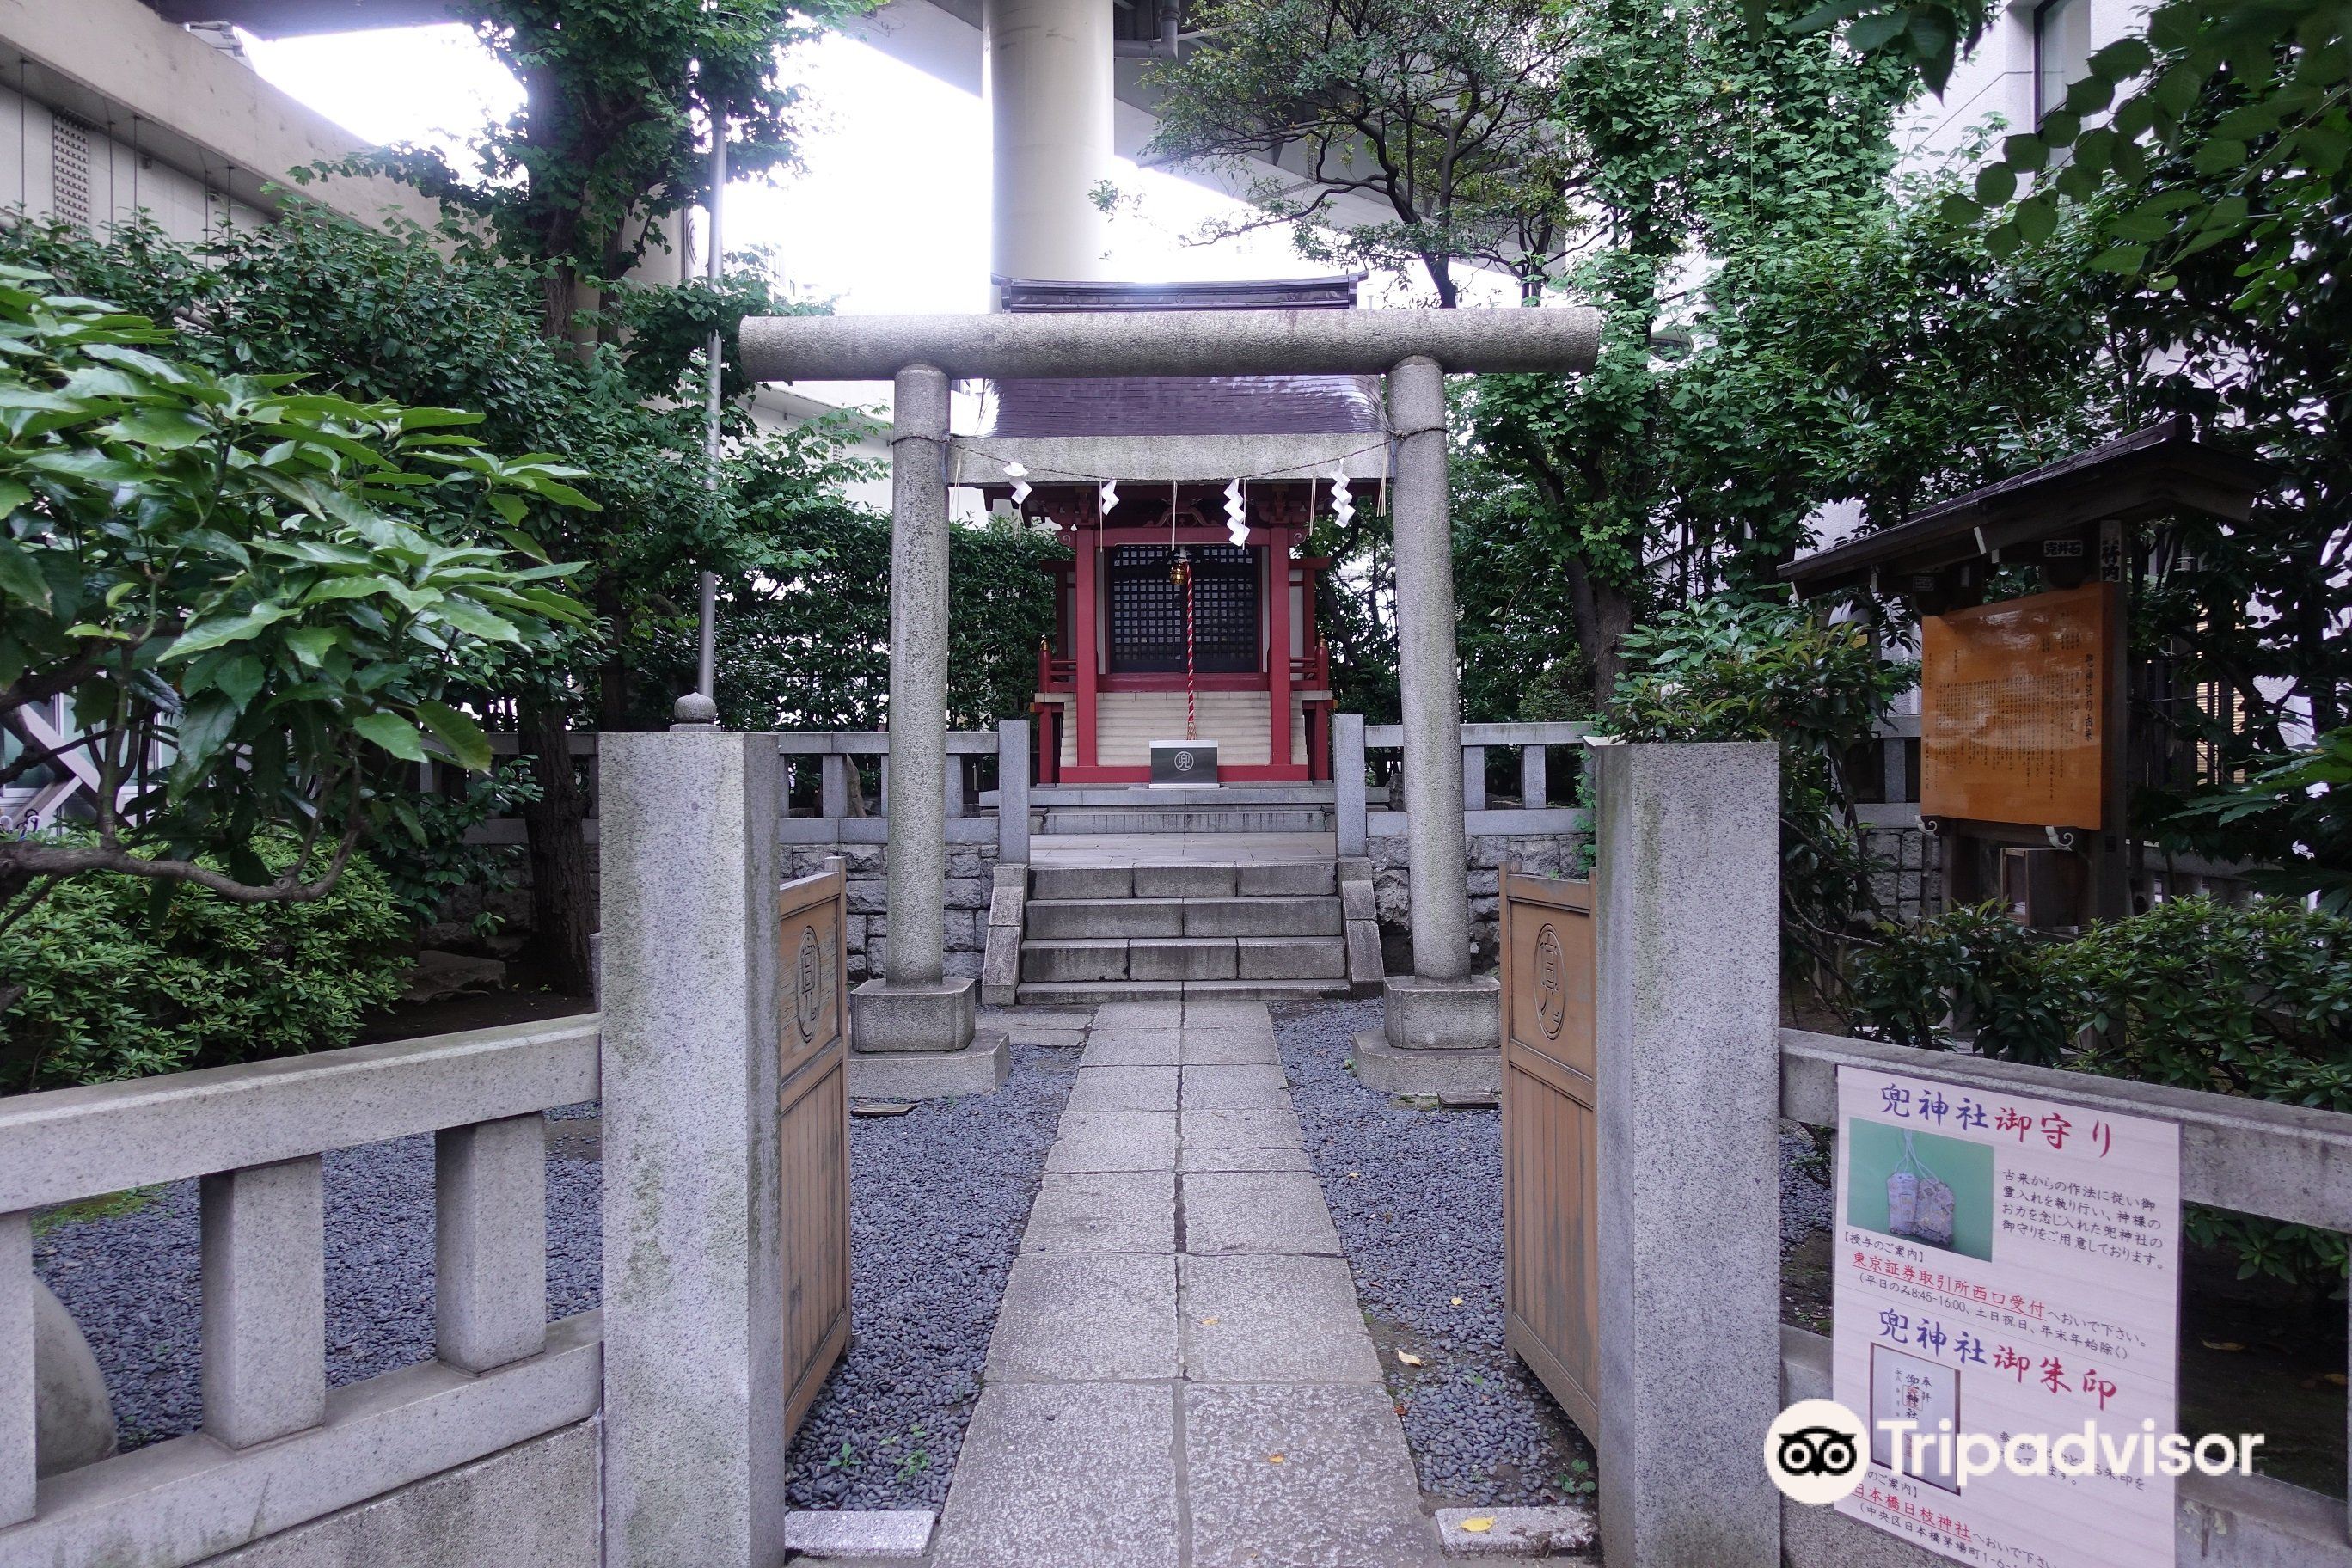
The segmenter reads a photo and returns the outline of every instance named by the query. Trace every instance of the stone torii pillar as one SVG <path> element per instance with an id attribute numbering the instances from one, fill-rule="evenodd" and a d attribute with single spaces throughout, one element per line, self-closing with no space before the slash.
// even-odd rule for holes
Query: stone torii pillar
<path id="1" fill-rule="evenodd" d="M 1385 1031 L 1359 1042 L 1359 1071 L 1391 1087 L 1452 1087 L 1466 1069 L 1463 1058 L 1431 1053 L 1496 1054 L 1496 984 L 1469 973 L 1469 920 L 1447 489 L 1444 376 L 1448 372 L 1570 374 L 1590 368 L 1598 350 L 1600 318 L 1589 309 L 1430 310 L 1227 310 L 747 319 L 740 331 L 743 363 L 754 381 L 894 379 L 901 403 L 894 443 L 892 807 L 888 817 L 889 921 L 884 977 L 855 994 L 853 1053 L 867 1064 L 887 1055 L 901 1070 L 926 1055 L 959 1082 L 981 1066 L 946 1068 L 989 1050 L 973 1040 L 971 982 L 941 978 L 938 945 L 944 893 L 943 789 L 946 564 L 943 447 L 948 379 L 1387 374 L 1398 445 L 1396 504 L 1401 679 L 1412 795 L 1409 847 L 1415 974 L 1390 980 Z M 871 1076 L 857 1092 L 974 1092 L 895 1081 L 887 1091 Z M 1473 1060 L 1471 1076 L 1500 1079 Z"/>
<path id="2" fill-rule="evenodd" d="M 948 375 L 929 363 L 908 363 L 893 374 L 892 510 L 885 938 L 881 976 L 857 985 L 851 994 L 850 1091 L 853 1095 L 924 1098 L 993 1092 L 1009 1072 L 1009 1043 L 1003 1034 L 976 1032 L 975 980 L 945 975 L 944 936 L 950 525 L 946 475 L 950 403 Z"/>

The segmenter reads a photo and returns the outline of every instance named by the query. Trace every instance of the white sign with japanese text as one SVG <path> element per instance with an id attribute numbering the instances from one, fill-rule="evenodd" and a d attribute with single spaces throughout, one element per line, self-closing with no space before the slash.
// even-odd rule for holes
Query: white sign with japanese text
<path id="1" fill-rule="evenodd" d="M 1861 1485 L 1837 1510 L 1959 1561 L 1999 1568 L 2141 1568 L 2175 1562 L 2174 1484 L 2160 1447 L 2176 1431 L 2180 1215 L 2179 1131 L 2175 1124 L 1929 1079 L 1841 1067 L 1833 1248 L 1833 1395 L 1870 1426 L 1870 1463 Z"/>

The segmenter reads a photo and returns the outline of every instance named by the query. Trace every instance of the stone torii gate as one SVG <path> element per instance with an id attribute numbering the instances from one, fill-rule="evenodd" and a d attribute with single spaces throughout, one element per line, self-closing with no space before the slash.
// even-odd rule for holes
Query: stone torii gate
<path id="1" fill-rule="evenodd" d="M 974 981 L 944 976 L 949 386 L 954 379 L 1385 374 L 1394 477 L 1392 505 L 1404 763 L 1409 785 L 1408 848 L 1413 973 L 1387 980 L 1385 1044 L 1395 1051 L 1493 1050 L 1497 1041 L 1497 984 L 1472 974 L 1444 376 L 1448 373 L 1572 374 L 1591 368 L 1598 350 L 1600 317 L 1588 309 L 1425 310 L 1221 310 L 747 319 L 741 327 L 741 357 L 752 381 L 891 380 L 894 389 L 889 760 L 892 790 L 887 844 L 887 943 L 883 976 L 859 985 L 853 997 L 854 1044 L 858 1052 L 935 1053 L 966 1059 L 953 1078 L 974 1088 L 971 1057 L 1001 1053 L 1002 1041 L 975 1042 Z"/>

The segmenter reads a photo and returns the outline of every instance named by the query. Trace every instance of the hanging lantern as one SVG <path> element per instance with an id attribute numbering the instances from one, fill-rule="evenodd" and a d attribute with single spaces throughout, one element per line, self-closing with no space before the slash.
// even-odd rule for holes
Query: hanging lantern
<path id="1" fill-rule="evenodd" d="M 1230 481 L 1224 491 L 1225 507 L 1229 537 L 1233 545 L 1239 547 L 1245 543 L 1248 531 L 1246 517 L 1245 494 L 1242 479 L 1237 478 Z"/>
<path id="2" fill-rule="evenodd" d="M 1017 512 L 1021 511 L 1032 489 L 1026 481 L 1027 469 L 1024 465 L 1017 461 L 1011 461 L 1003 464 L 1003 471 L 1012 482 L 1012 500 Z"/>
<path id="3" fill-rule="evenodd" d="M 1171 580 L 1173 584 L 1181 588 L 1188 584 L 1192 577 L 1192 566 L 1189 546 L 1180 546 L 1175 552 L 1171 566 Z"/>
<path id="4" fill-rule="evenodd" d="M 1343 468 L 1335 467 L 1329 476 L 1332 485 L 1329 506 L 1332 516 L 1337 523 L 1344 528 L 1351 521 L 1356 510 L 1349 487 L 1349 478 Z"/>

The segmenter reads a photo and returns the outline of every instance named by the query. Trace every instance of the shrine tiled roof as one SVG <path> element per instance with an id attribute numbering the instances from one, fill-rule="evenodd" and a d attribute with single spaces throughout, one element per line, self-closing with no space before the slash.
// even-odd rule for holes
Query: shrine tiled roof
<path id="1" fill-rule="evenodd" d="M 985 436 L 1051 437 L 1376 434 L 1383 428 L 1379 378 L 1345 375 L 1274 375 L 1241 377 L 1157 377 L 1013 380 L 992 383 L 988 401 Z M 1361 273 L 1316 279 L 1163 284 L 999 280 L 1003 308 L 1013 312 L 1266 309 L 1347 309 L 1353 306 Z"/>

